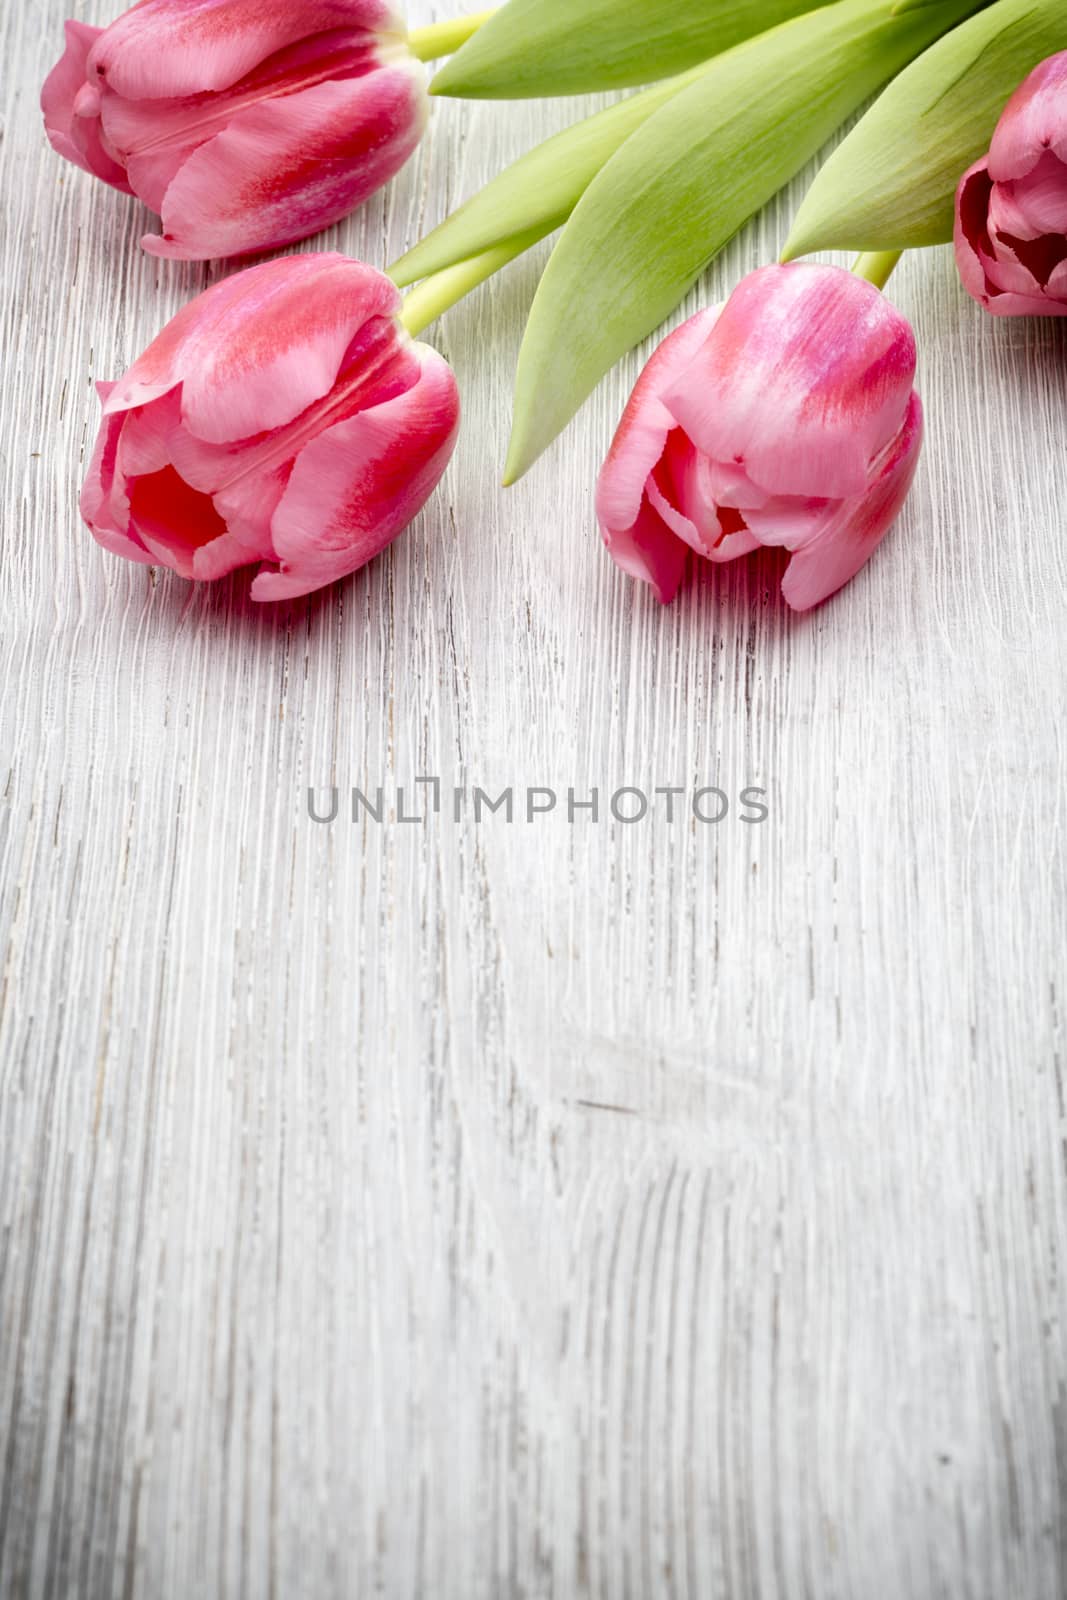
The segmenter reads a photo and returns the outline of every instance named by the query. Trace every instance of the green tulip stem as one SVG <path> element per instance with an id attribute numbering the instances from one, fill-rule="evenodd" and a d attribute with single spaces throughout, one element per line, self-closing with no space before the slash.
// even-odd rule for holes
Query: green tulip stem
<path id="1" fill-rule="evenodd" d="M 410 291 L 403 300 L 400 318 L 410 334 L 416 336 L 460 300 L 544 237 L 548 229 L 539 227 L 517 235 L 499 245 L 429 276 Z"/>
<path id="2" fill-rule="evenodd" d="M 859 256 L 851 269 L 853 274 L 871 283 L 879 290 L 883 290 L 904 252 L 900 251 L 865 252 Z"/>
<path id="3" fill-rule="evenodd" d="M 417 28 L 409 32 L 407 42 L 409 50 L 420 61 L 429 62 L 452 54 L 465 44 L 494 13 L 491 9 L 479 13 Z"/>

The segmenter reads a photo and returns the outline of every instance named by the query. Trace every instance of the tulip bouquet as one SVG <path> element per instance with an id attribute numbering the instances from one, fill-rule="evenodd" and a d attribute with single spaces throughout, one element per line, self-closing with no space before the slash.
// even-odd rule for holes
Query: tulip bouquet
<path id="1" fill-rule="evenodd" d="M 355 571 L 401 531 L 440 481 L 459 429 L 458 389 L 450 369 L 417 335 L 456 301 L 538 242 L 559 231 L 533 299 L 518 364 L 507 483 L 529 469 L 608 371 L 670 316 L 730 238 L 874 95 L 873 103 L 823 165 L 801 207 L 779 265 L 763 267 L 667 337 L 641 375 L 600 475 L 595 510 L 610 555 L 666 602 L 677 592 L 692 554 L 719 563 L 771 544 L 792 552 L 783 594 L 796 610 L 820 603 L 859 571 L 895 519 L 914 475 L 923 436 L 914 335 L 882 293 L 902 251 L 954 241 L 964 287 L 994 314 L 1062 314 L 1067 307 L 1067 7 L 1059 0 L 511 0 L 498 11 L 408 32 L 388 0 L 144 0 L 102 31 L 75 22 L 42 97 L 48 135 L 59 153 L 155 210 L 162 228 L 143 243 L 154 254 L 191 260 L 268 250 L 306 238 L 346 214 L 396 173 L 418 144 L 430 104 L 420 62 L 450 56 L 429 88 L 434 95 L 507 98 L 640 89 L 531 150 L 384 272 L 333 254 L 279 258 L 237 271 L 185 308 L 116 385 L 101 385 L 105 416 L 81 504 L 86 522 L 107 549 L 205 580 L 255 562 L 254 599 L 292 598 Z M 859 252 L 853 271 L 797 259 L 829 248 Z"/>

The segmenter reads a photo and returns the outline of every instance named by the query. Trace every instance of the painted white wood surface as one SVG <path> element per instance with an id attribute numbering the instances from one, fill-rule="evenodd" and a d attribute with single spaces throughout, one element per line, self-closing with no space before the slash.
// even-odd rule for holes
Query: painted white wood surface
<path id="1" fill-rule="evenodd" d="M 811 618 L 786 614 L 773 558 L 703 577 L 665 611 L 611 568 L 591 524 L 592 477 L 640 361 L 618 372 L 527 482 L 501 492 L 511 364 L 538 264 L 522 262 L 434 331 L 463 382 L 466 430 L 442 490 L 412 530 L 366 573 L 312 601 L 256 610 L 240 577 L 207 591 L 107 556 L 85 535 L 73 503 L 98 416 L 92 381 L 115 374 L 211 272 L 156 264 L 138 251 L 146 214 L 63 164 L 45 146 L 34 103 L 61 36 L 62 0 L 3 6 L 2 743 L 3 956 L 0 1002 L 0 1591 L 5 1596 L 683 1597 L 687 1600 L 1050 1600 L 1067 1592 L 1064 829 L 1067 530 L 1062 327 L 988 321 L 963 297 L 946 251 L 906 262 L 891 293 L 918 326 L 930 443 L 909 510 L 864 577 Z M 767 785 L 773 812 L 763 827 L 578 822 L 316 826 L 306 815 L 306 787 L 408 785 L 423 775 L 483 786 Z M 323 241 L 382 264 L 575 106 L 441 105 L 421 153 L 389 192 Z M 714 297 L 781 243 L 796 192 L 738 239 L 700 291 Z"/>

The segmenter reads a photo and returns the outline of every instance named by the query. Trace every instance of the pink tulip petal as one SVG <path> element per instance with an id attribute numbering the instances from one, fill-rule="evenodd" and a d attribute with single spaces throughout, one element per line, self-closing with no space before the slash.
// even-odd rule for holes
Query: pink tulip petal
<path id="1" fill-rule="evenodd" d="M 192 553 L 192 571 L 184 574 L 198 581 L 214 581 L 258 559 L 263 552 L 252 549 L 228 530 L 209 542 L 194 549 Z"/>
<path id="2" fill-rule="evenodd" d="M 720 512 L 720 522 L 721 532 L 718 540 L 708 555 L 708 559 L 715 563 L 724 563 L 737 559 L 754 551 L 759 547 L 759 540 L 740 515 L 731 521 L 726 512 Z"/>
<path id="3" fill-rule="evenodd" d="M 998 236 L 995 248 L 995 266 L 987 266 L 987 277 L 996 287 L 1009 292 L 1044 293 L 1052 276 L 1067 256 L 1067 237 L 1049 234 L 1032 240 L 1012 238 L 1006 235 Z"/>
<path id="4" fill-rule="evenodd" d="M 131 512 L 126 486 L 145 478 L 169 486 L 168 500 L 195 513 L 213 533 L 206 543 L 186 531 L 184 521 L 161 528 L 159 510 L 148 520 L 140 498 L 135 509 L 136 526 L 152 558 L 196 578 L 216 578 L 243 564 L 274 557 L 269 523 L 288 481 L 292 463 L 288 458 L 278 467 L 257 470 L 257 454 L 248 450 L 238 455 L 231 449 L 201 446 L 186 433 L 181 420 L 181 391 L 179 387 L 145 407 L 106 419 L 108 424 L 122 427 L 114 462 L 114 485 L 110 492 L 111 506 L 100 506 L 97 521 L 129 523 Z M 205 472 L 197 451 L 213 451 L 214 472 Z M 246 470 L 215 493 L 215 481 L 240 470 Z M 187 471 L 190 456 L 208 481 L 199 481 Z M 209 504 L 226 527 L 223 532 L 210 515 Z M 184 487 L 176 486 L 175 477 L 159 477 L 170 468 Z"/>
<path id="5" fill-rule="evenodd" d="M 663 604 L 672 600 L 685 574 L 687 546 L 713 562 L 729 560 L 755 547 L 756 540 L 743 529 L 726 530 L 708 492 L 709 475 L 716 469 L 693 449 L 658 398 L 665 388 L 679 380 L 704 346 L 722 308 L 715 306 L 694 316 L 669 335 L 654 352 L 638 380 L 599 478 L 597 489 L 597 514 L 608 551 L 623 571 L 650 584 Z M 763 492 L 748 484 L 748 498 L 759 499 Z M 729 480 L 736 489 L 745 475 L 734 475 Z"/>
<path id="6" fill-rule="evenodd" d="M 650 505 L 659 514 L 666 526 L 702 557 L 714 562 L 725 562 L 754 549 L 758 543 L 744 524 L 744 519 L 731 508 L 720 508 L 712 489 L 715 467 L 694 448 L 681 429 L 675 427 L 668 436 L 661 458 L 647 480 L 646 492 Z"/>
<path id="7" fill-rule="evenodd" d="M 210 444 L 238 440 L 286 425 L 330 390 L 352 339 L 370 319 L 394 314 L 400 303 L 399 292 L 383 274 L 334 253 L 283 258 L 256 266 L 214 285 L 181 311 L 119 381 L 106 404 L 108 414 L 147 404 L 182 383 L 182 420 L 198 438 Z"/>
<path id="8" fill-rule="evenodd" d="M 649 584 L 660 603 L 667 604 L 674 598 L 683 580 L 690 555 L 689 546 L 672 533 L 646 497 L 641 504 L 636 519 L 626 527 L 611 532 L 602 524 L 604 543 L 615 564 L 631 577 Z"/>
<path id="9" fill-rule="evenodd" d="M 145 547 L 162 563 L 185 577 L 193 577 L 193 554 L 203 546 L 225 535 L 226 527 L 209 497 L 194 490 L 184 483 L 172 466 L 168 466 L 155 473 L 141 476 L 131 481 L 129 494 L 131 526 Z"/>
<path id="10" fill-rule="evenodd" d="M 746 519 L 758 544 L 770 547 L 783 547 L 796 552 L 824 534 L 829 524 L 840 515 L 841 507 L 854 505 L 862 496 L 850 500 L 807 498 L 783 495 L 771 499 L 762 507 L 745 513 Z"/>
<path id="11" fill-rule="evenodd" d="M 991 209 L 991 221 L 994 228 L 1022 238 L 1035 238 L 1043 234 L 1067 235 L 1067 165 L 1049 150 L 1041 158 L 1028 175 L 1014 182 L 997 185 L 994 192 L 995 201 L 1007 215 L 993 217 Z M 1067 98 L 1067 85 L 1063 91 Z"/>
<path id="12" fill-rule="evenodd" d="M 109 523 L 89 522 L 91 531 L 96 542 L 110 553 L 137 564 L 154 565 L 158 562 L 157 556 L 143 546 L 132 531 L 125 534 L 115 529 Z"/>
<path id="13" fill-rule="evenodd" d="M 1038 291 L 1031 294 L 1009 292 L 999 293 L 990 297 L 985 303 L 986 310 L 992 315 L 1004 317 L 1067 316 L 1067 298 L 1058 300 Z M 1060 294 L 1067 293 L 1062 287 Z"/>
<path id="14" fill-rule="evenodd" d="M 137 156 L 149 154 L 158 149 L 174 152 L 184 158 L 200 143 L 224 124 L 230 109 L 232 91 L 218 94 L 195 94 L 177 98 L 151 101 L 129 99 L 105 89 L 100 95 L 100 117 L 109 142 L 125 164 Z"/>
<path id="15" fill-rule="evenodd" d="M 404 25 L 392 8 L 378 0 L 266 0 L 160 0 L 143 0 L 108 27 L 90 50 L 87 72 L 127 99 L 170 98 L 226 89 L 274 54 L 310 35 L 343 29 L 404 38 Z"/>
<path id="16" fill-rule="evenodd" d="M 126 471 L 128 416 L 120 413 L 114 418 L 105 418 L 101 432 L 105 431 L 113 423 L 117 424 L 117 447 L 110 458 L 109 469 L 102 477 L 100 486 L 103 497 L 91 518 L 94 529 L 110 529 L 118 536 L 132 540 L 141 548 L 139 539 L 131 524 L 129 500 L 129 479 Z M 104 390 L 114 388 L 113 384 L 97 384 L 101 397 L 105 399 Z"/>
<path id="17" fill-rule="evenodd" d="M 800 262 L 756 270 L 739 283 L 692 367 L 707 371 L 706 383 L 689 375 L 662 394 L 665 405 L 702 453 L 719 462 L 734 462 L 767 492 L 840 498 L 863 491 L 870 462 L 892 438 L 907 401 L 915 373 L 916 353 L 911 326 L 872 285 L 840 268 Z"/>
<path id="18" fill-rule="evenodd" d="M 239 494 L 241 481 L 268 473 L 294 458 L 320 431 L 370 407 L 379 405 L 413 387 L 422 371 L 416 348 L 406 333 L 400 333 L 392 319 L 378 317 L 367 323 L 350 345 L 331 390 L 282 427 L 234 442 L 218 444 L 204 442 L 182 425 L 168 442 L 169 459 L 185 480 L 199 490 L 217 497 L 222 490 L 232 488 Z"/>
<path id="19" fill-rule="evenodd" d="M 675 423 L 659 399 L 662 389 L 685 371 L 708 337 L 722 308 L 712 307 L 687 320 L 658 346 L 643 370 L 624 413 L 599 476 L 596 493 L 596 513 L 609 554 L 624 571 L 650 584 L 664 604 L 676 593 L 685 571 L 686 551 L 676 533 L 650 505 L 645 492 Z"/>
<path id="20" fill-rule="evenodd" d="M 170 145 L 163 145 L 132 156 L 126 162 L 126 172 L 131 189 L 146 207 L 157 214 L 161 214 L 168 190 L 193 152 L 193 148 Z M 164 243 L 158 236 L 149 234 L 141 238 L 142 247 L 150 254 L 166 254 Z M 150 242 L 164 248 L 152 250 L 148 247 Z"/>
<path id="21" fill-rule="evenodd" d="M 361 77 L 324 83 L 234 112 L 225 128 L 185 158 L 162 198 L 163 237 L 147 235 L 142 244 L 149 253 L 175 259 L 210 259 L 276 247 L 308 236 L 347 214 L 393 177 L 415 149 L 424 129 L 427 102 L 421 67 L 412 59 L 409 64 Z M 131 173 L 140 185 L 142 168 L 131 163 Z"/>
<path id="22" fill-rule="evenodd" d="M 995 241 L 998 235 L 1008 235 L 1014 238 L 1036 238 L 1043 230 L 1033 228 L 1028 217 L 1018 204 L 1015 191 L 1018 185 L 1009 184 L 993 184 L 989 195 L 986 222 L 986 230 L 991 241 Z"/>
<path id="23" fill-rule="evenodd" d="M 996 254 L 990 258 L 983 258 L 987 294 L 990 301 L 1005 293 L 1039 295 L 1040 287 L 1034 276 L 1015 256 L 1010 248 L 1002 240 L 997 247 Z"/>
<path id="24" fill-rule="evenodd" d="M 181 389 L 174 389 L 158 400 L 128 413 L 115 413 L 116 417 L 124 420 L 118 464 L 119 470 L 127 477 L 152 474 L 172 463 L 172 445 L 181 433 Z"/>
<path id="25" fill-rule="evenodd" d="M 422 71 L 403 47 L 383 47 L 376 35 L 341 30 L 309 37 L 274 55 L 226 90 L 166 99 L 129 100 L 115 93 L 94 91 L 100 103 L 104 141 L 125 168 L 130 186 L 155 212 L 162 212 L 166 191 L 190 156 L 229 127 L 237 115 L 331 81 L 350 83 L 382 72 L 402 79 L 409 101 L 415 100 L 409 121 L 416 139 L 427 107 Z M 179 255 L 181 248 L 151 235 L 153 253 Z M 364 95 L 366 115 L 377 115 L 376 101 Z M 225 204 L 228 173 L 215 199 Z M 313 231 L 316 215 L 313 209 L 305 233 Z"/>
<path id="26" fill-rule="evenodd" d="M 80 495 L 79 510 L 97 542 L 107 549 L 130 560 L 143 563 L 151 562 L 152 558 L 129 528 L 128 505 L 116 483 L 116 462 L 124 418 L 118 416 L 105 419 L 99 431 L 89 469 Z"/>
<path id="27" fill-rule="evenodd" d="M 77 97 L 86 84 L 86 62 L 91 45 L 103 30 L 94 28 L 75 20 L 65 22 L 65 52 L 46 78 L 41 94 L 40 101 L 48 137 L 54 148 L 67 159 L 91 172 L 82 150 L 73 142 L 72 131 Z"/>
<path id="28" fill-rule="evenodd" d="M 108 139 L 124 161 L 164 145 L 190 151 L 222 131 L 236 112 L 333 79 L 356 78 L 377 70 L 383 58 L 406 57 L 407 51 L 383 46 L 376 36 L 342 30 L 306 37 L 269 58 L 228 88 L 154 100 L 129 99 L 106 90 L 100 95 L 102 119 Z"/>
<path id="29" fill-rule="evenodd" d="M 1027 78 L 1012 97 L 1002 115 L 992 141 L 989 157 L 989 169 L 994 182 L 1005 182 L 1022 178 L 1033 170 L 1046 152 L 1051 150 L 1061 161 L 1067 162 L 1067 52 L 1061 52 L 1042 62 Z"/>
<path id="30" fill-rule="evenodd" d="M 983 258 L 992 257 L 993 248 L 988 229 L 988 215 L 993 186 L 989 176 L 986 162 L 982 159 L 965 173 L 957 189 L 954 232 L 954 245 L 957 265 L 964 287 L 973 298 L 984 304 L 988 294 Z"/>
<path id="31" fill-rule="evenodd" d="M 277 554 L 273 544 L 272 520 L 290 479 L 293 464 L 290 459 L 278 467 L 250 474 L 215 492 L 212 498 L 216 509 L 226 522 L 228 534 L 244 551 L 243 562 L 276 560 Z M 207 555 L 206 549 L 194 556 L 194 573 L 198 578 L 208 576 L 204 568 Z"/>
<path id="32" fill-rule="evenodd" d="M 674 421 L 661 402 L 661 393 L 688 367 L 714 327 L 721 308 L 715 306 L 692 317 L 665 338 L 644 367 L 622 417 L 597 483 L 596 513 L 610 547 L 611 538 L 629 528 L 638 518 L 647 480 L 660 457 Z"/>
<path id="33" fill-rule="evenodd" d="M 706 457 L 698 456 L 705 478 L 701 488 L 704 497 L 722 505 L 742 510 L 758 507 L 766 503 L 769 496 L 767 491 L 751 479 L 746 471 L 735 463 L 722 463 L 710 461 Z"/>
<path id="34" fill-rule="evenodd" d="M 659 485 L 654 473 L 646 484 L 646 494 L 648 502 L 652 509 L 661 519 L 667 530 L 703 557 L 710 557 L 714 546 L 714 538 L 710 537 L 691 519 L 676 509 Z M 716 520 L 715 527 L 717 536 L 718 528 Z"/>
<path id="35" fill-rule="evenodd" d="M 436 352 L 418 345 L 423 370 L 418 383 L 404 393 L 323 431 L 301 451 L 273 519 L 272 532 L 280 569 L 260 571 L 250 590 L 253 600 L 272 601 L 304 595 L 354 571 L 375 556 L 408 525 L 441 478 L 454 447 L 459 422 L 459 399 L 452 371 Z"/>
<path id="36" fill-rule="evenodd" d="M 66 22 L 66 51 L 50 73 L 42 89 L 41 104 L 47 136 L 54 149 L 68 160 L 113 186 L 127 193 L 131 192 L 124 170 L 110 155 L 101 141 L 99 120 L 93 109 L 99 101 L 88 101 L 85 95 L 88 54 L 103 31 L 73 20 Z"/>
<path id="37" fill-rule="evenodd" d="M 791 559 L 782 583 L 782 594 L 793 610 L 805 611 L 820 603 L 846 584 L 870 558 L 900 512 L 915 474 L 921 449 L 923 430 L 922 406 L 917 394 L 912 395 L 904 425 L 893 445 L 887 451 L 877 479 L 865 494 L 830 511 L 822 532 L 814 538 L 808 530 L 803 543 Z"/>

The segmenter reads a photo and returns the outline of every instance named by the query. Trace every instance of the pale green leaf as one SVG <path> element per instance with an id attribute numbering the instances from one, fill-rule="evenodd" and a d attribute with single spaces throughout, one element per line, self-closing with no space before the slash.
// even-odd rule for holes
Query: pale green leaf
<path id="1" fill-rule="evenodd" d="M 408 252 L 389 271 L 397 284 L 406 285 L 534 229 L 543 237 L 564 223 L 590 182 L 625 140 L 671 97 L 680 92 L 704 67 L 637 94 L 557 134 L 512 164 Z"/>
<path id="2" fill-rule="evenodd" d="M 824 165 L 804 200 L 786 248 L 787 259 L 826 248 L 899 249 L 942 243 L 952 239 L 955 191 L 964 172 L 985 153 L 1002 110 L 1017 86 L 1041 60 L 1067 48 L 1067 0 L 1000 0 L 942 39 L 892 83 Z"/>
<path id="3" fill-rule="evenodd" d="M 935 0 L 902 11 L 899 0 L 841 0 L 731 50 L 655 113 L 608 162 L 581 198 L 551 257 L 534 300 L 519 360 L 513 433 L 506 482 L 520 476 L 556 436 L 613 363 L 668 317 L 706 267 L 737 230 L 801 168 L 859 104 L 937 37 L 975 9 L 976 0 Z"/>
<path id="4" fill-rule="evenodd" d="M 445 65 L 432 82 L 433 93 L 468 98 L 524 98 L 592 92 L 635 85 L 678 74 L 749 37 L 814 7 L 820 0 L 626 0 L 511 0 Z"/>

